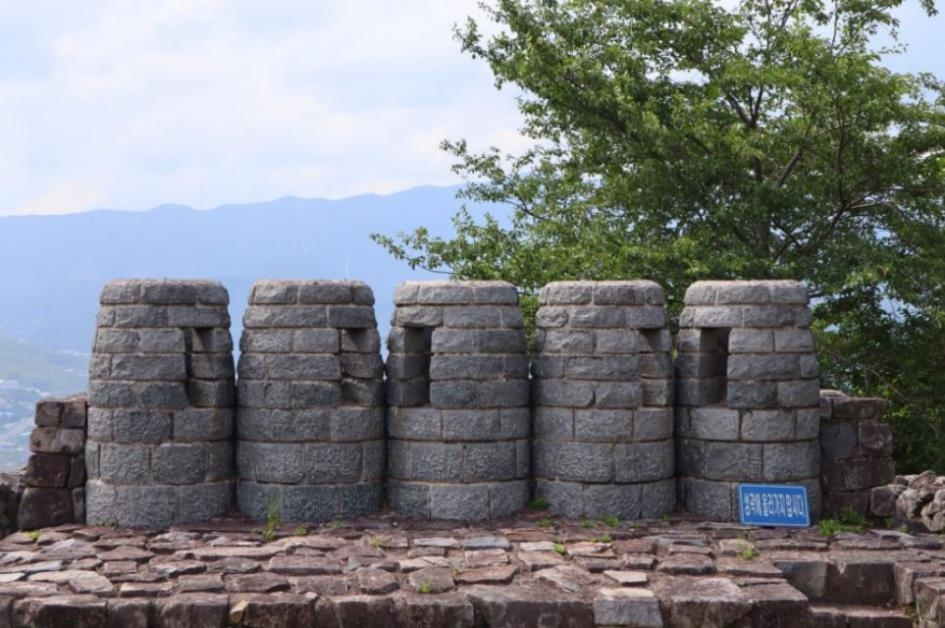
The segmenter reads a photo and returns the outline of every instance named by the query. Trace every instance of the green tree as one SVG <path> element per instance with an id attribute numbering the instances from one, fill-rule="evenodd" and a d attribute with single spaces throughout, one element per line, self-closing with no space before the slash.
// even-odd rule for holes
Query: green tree
<path id="1" fill-rule="evenodd" d="M 863 394 L 882 393 L 892 398 L 903 467 L 934 466 L 945 472 L 945 447 L 928 444 L 926 434 L 945 437 L 945 412 L 935 402 L 945 394 L 945 87 L 933 74 L 896 74 L 883 65 L 884 58 L 901 52 L 894 13 L 901 0 L 744 0 L 730 9 L 710 0 L 500 0 L 484 8 L 500 31 L 487 39 L 473 19 L 455 31 L 464 51 L 489 63 L 497 86 L 516 85 L 525 133 L 535 144 L 521 154 L 504 154 L 498 147 L 475 153 L 464 140 L 442 143 L 458 160 L 453 169 L 469 181 L 460 195 L 474 201 L 507 204 L 509 217 L 476 219 L 464 210 L 454 217 L 455 236 L 435 239 L 425 230 L 374 238 L 412 266 L 449 272 L 459 278 L 503 278 L 521 287 L 527 304 L 541 284 L 560 279 L 653 278 L 666 287 L 671 311 L 678 312 L 685 287 L 701 278 L 800 278 L 813 295 L 825 384 Z M 922 3 L 930 17 L 936 10 L 929 0 Z"/>

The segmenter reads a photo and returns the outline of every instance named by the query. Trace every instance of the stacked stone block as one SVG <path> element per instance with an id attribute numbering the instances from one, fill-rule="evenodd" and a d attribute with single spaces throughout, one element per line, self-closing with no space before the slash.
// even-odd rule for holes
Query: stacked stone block
<path id="1" fill-rule="evenodd" d="M 239 368 L 237 471 L 239 479 L 237 494 L 240 511 L 255 519 L 264 519 L 272 508 L 282 520 L 315 522 L 375 512 L 382 503 L 385 462 L 383 391 L 379 336 L 376 327 L 373 292 L 365 283 L 353 281 L 263 281 L 254 285 L 245 314 Z"/>
<path id="2" fill-rule="evenodd" d="M 536 319 L 535 352 L 533 364 L 534 470 L 536 495 L 545 498 L 553 511 L 571 517 L 594 517 L 613 515 L 628 519 L 660 517 L 675 508 L 675 491 L 673 436 L 673 368 L 663 289 L 651 281 L 613 282 L 556 282 L 541 289 Z"/>
<path id="3" fill-rule="evenodd" d="M 514 286 L 503 282 L 407 282 L 396 289 L 387 367 L 388 435 L 388 499 L 394 512 L 414 517 L 444 519 L 484 519 L 510 515 L 528 502 L 530 468 L 529 427 L 529 383 L 522 315 Z"/>
<path id="4" fill-rule="evenodd" d="M 22 479 L 24 490 L 20 503 L 17 521 L 20 529 L 33 529 L 69 523 L 85 521 L 85 464 L 84 455 L 86 440 L 87 396 L 82 394 L 62 399 L 44 399 L 37 403 L 34 420 L 35 425 L 30 438 L 31 454 Z"/>
<path id="5" fill-rule="evenodd" d="M 129 280 L 107 283 L 102 293 L 90 370 L 86 492 L 88 523 L 115 523 L 124 527 L 162 528 L 173 524 L 204 521 L 227 513 L 232 499 L 234 376 L 227 291 L 218 282 L 185 280 Z"/>
<path id="6" fill-rule="evenodd" d="M 819 514 L 821 465 L 819 435 L 820 403 L 817 362 L 810 326 L 811 318 L 805 286 L 794 281 L 740 281 L 736 282 L 698 282 L 687 290 L 677 343 L 676 373 L 677 377 L 676 430 L 679 491 L 686 510 L 698 515 L 726 520 L 738 520 L 737 484 L 753 482 L 800 484 L 807 488 L 813 518 Z"/>
<path id="7" fill-rule="evenodd" d="M 883 422 L 886 404 L 884 399 L 850 397 L 840 392 L 824 390 L 821 394 L 821 420 L 820 435 L 822 459 L 823 516 L 834 517 L 849 508 L 865 516 L 869 514 L 871 492 L 875 487 L 884 486 L 895 479 L 895 469 L 892 457 L 892 435 L 889 425 Z M 890 511 L 886 516 L 891 516 L 895 513 Z"/>

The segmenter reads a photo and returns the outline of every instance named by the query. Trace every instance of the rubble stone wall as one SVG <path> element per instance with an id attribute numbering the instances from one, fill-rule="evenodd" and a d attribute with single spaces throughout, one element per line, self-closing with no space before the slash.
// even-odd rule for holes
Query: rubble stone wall
<path id="1" fill-rule="evenodd" d="M 363 282 L 317 281 L 262 281 L 254 285 L 245 314 L 239 365 L 237 428 L 238 510 L 256 520 L 264 519 L 271 510 L 282 520 L 314 522 L 373 513 L 382 505 L 385 463 L 383 371 L 371 289 Z"/>
<path id="2" fill-rule="evenodd" d="M 737 282 L 697 282 L 687 290 L 677 343 L 676 373 L 677 379 L 676 425 L 677 465 L 680 496 L 685 509 L 694 514 L 726 520 L 738 520 L 737 483 L 754 482 L 803 484 L 807 487 L 813 519 L 818 516 L 821 499 L 820 408 L 818 369 L 810 327 L 811 317 L 806 289 L 797 281 L 741 281 Z"/>
<path id="3" fill-rule="evenodd" d="M 889 425 L 883 422 L 886 404 L 883 399 L 850 397 L 840 392 L 825 390 L 821 392 L 821 418 L 820 437 L 822 456 L 823 515 L 827 517 L 837 516 L 849 508 L 865 516 L 870 514 L 870 496 L 873 488 L 894 481 L 895 470 L 892 454 L 892 434 Z"/>
<path id="4" fill-rule="evenodd" d="M 536 320 L 535 349 L 532 367 L 533 438 L 535 495 L 546 500 L 554 512 L 573 517 L 599 517 L 611 514 L 625 519 L 655 518 L 674 510 L 676 488 L 673 445 L 673 364 L 663 289 L 651 281 L 627 282 L 556 282 L 542 288 Z"/>
<path id="5" fill-rule="evenodd" d="M 181 280 L 127 280 L 108 283 L 102 293 L 90 369 L 86 492 L 87 520 L 92 523 L 116 523 L 123 527 L 163 528 L 173 524 L 206 520 L 227 513 L 232 500 L 234 375 L 227 290 L 217 282 Z"/>
<path id="6" fill-rule="evenodd" d="M 506 516 L 524 507 L 529 498 L 530 444 L 529 373 L 522 316 L 515 287 L 503 282 L 406 282 L 395 291 L 395 308 L 388 343 L 390 354 L 387 364 L 388 440 L 388 501 L 394 512 L 414 517 L 444 519 L 482 519 Z"/>

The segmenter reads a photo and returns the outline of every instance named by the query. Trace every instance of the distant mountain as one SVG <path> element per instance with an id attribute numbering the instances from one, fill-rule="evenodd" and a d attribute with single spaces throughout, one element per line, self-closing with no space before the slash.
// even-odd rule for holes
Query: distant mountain
<path id="1" fill-rule="evenodd" d="M 212 210 L 197 210 L 177 205 L 165 205 L 146 212 L 101 210 L 69 215 L 0 217 L 0 334 L 51 349 L 87 352 L 90 347 L 99 292 L 104 283 L 118 277 L 218 278 L 229 290 L 236 334 L 251 284 L 260 278 L 361 278 L 375 289 L 379 322 L 386 327 L 394 285 L 407 278 L 428 276 L 421 272 L 413 272 L 368 239 L 372 231 L 390 234 L 423 225 L 436 234 L 451 234 L 450 218 L 462 204 L 455 198 L 457 187 L 421 187 L 386 196 L 366 195 L 339 200 L 305 199 L 289 197 L 270 202 L 223 206 Z M 478 214 L 486 208 L 471 208 Z"/>

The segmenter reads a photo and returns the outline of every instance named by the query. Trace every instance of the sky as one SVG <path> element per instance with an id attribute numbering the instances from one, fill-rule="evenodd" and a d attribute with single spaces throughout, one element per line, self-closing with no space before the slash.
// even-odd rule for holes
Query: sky
<path id="1" fill-rule="evenodd" d="M 418 185 L 445 185 L 460 182 L 450 169 L 452 158 L 437 148 L 442 139 L 469 138 L 473 149 L 497 145 L 512 152 L 524 146 L 513 92 L 495 90 L 488 66 L 461 53 L 451 28 L 469 15 L 482 16 L 474 0 L 87 0 L 0 0 L 0 215 L 62 213 L 101 208 L 144 210 L 167 202 L 207 208 L 229 203 L 264 201 L 286 196 L 337 198 L 364 193 L 389 193 Z M 911 46 L 908 54 L 889 63 L 895 70 L 928 70 L 945 77 L 945 18 L 926 19 L 914 1 L 901 11 L 903 41 Z"/>

